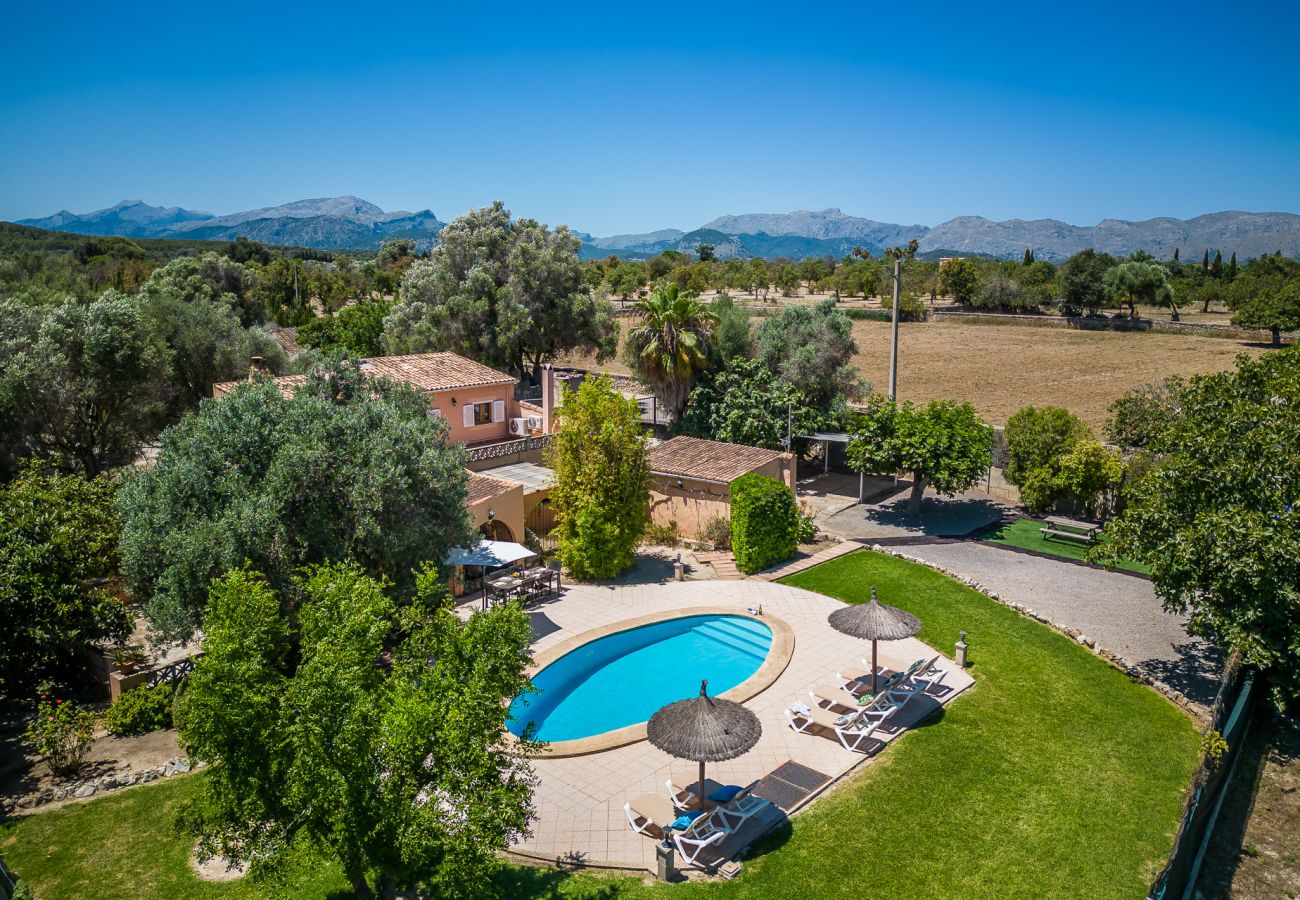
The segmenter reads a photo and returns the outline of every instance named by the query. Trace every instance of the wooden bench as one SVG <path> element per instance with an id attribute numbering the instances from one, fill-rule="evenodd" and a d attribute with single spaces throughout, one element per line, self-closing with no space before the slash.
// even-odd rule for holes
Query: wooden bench
<path id="1" fill-rule="evenodd" d="M 1101 529 L 1100 525 L 1070 519 L 1062 517 L 1050 516 L 1045 519 L 1046 526 L 1039 530 L 1047 538 L 1057 537 L 1086 544 L 1093 543 Z"/>

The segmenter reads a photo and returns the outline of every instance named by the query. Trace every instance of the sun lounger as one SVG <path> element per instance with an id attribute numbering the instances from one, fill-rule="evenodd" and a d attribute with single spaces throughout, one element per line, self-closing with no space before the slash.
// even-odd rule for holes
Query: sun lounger
<path id="1" fill-rule="evenodd" d="M 706 848 L 720 842 L 734 832 L 725 822 L 718 821 L 719 817 L 715 812 L 702 812 L 684 829 L 669 829 L 672 840 L 682 858 L 688 864 L 694 865 L 700 853 Z"/>
<path id="2" fill-rule="evenodd" d="M 895 713 L 897 707 L 890 707 L 874 716 L 867 715 L 865 711 L 854 714 L 838 715 L 828 710 L 814 706 L 806 713 L 787 709 L 786 713 L 791 728 L 802 733 L 811 733 L 815 725 L 833 731 L 840 742 L 846 749 L 859 752 L 862 744 L 873 736 L 877 729 Z"/>
<path id="3" fill-rule="evenodd" d="M 630 825 L 636 832 L 656 839 L 660 838 L 667 825 L 677 818 L 678 813 L 667 799 L 656 794 L 642 794 L 625 804 L 625 809 Z M 661 833 L 655 833 L 657 829 Z"/>
<path id="4" fill-rule="evenodd" d="M 665 781 L 670 801 L 675 808 L 683 811 L 698 808 L 695 786 L 695 782 L 684 788 L 678 788 L 672 778 Z"/>
<path id="5" fill-rule="evenodd" d="M 750 794 L 749 788 L 741 789 L 733 785 L 725 785 L 719 787 L 706 797 L 706 803 L 712 804 L 714 812 L 728 828 L 737 830 L 753 815 L 770 805 L 768 800 Z M 671 778 L 666 783 L 669 797 L 674 807 L 681 811 L 685 811 L 698 808 L 694 786 L 680 789 Z M 721 797 L 725 793 L 727 798 L 724 802 Z"/>
<path id="6" fill-rule="evenodd" d="M 818 701 L 823 701 L 827 704 L 850 711 L 858 711 L 864 704 L 858 695 L 840 686 L 829 683 L 824 683 L 816 686 L 810 693 L 815 703 L 822 704 Z"/>

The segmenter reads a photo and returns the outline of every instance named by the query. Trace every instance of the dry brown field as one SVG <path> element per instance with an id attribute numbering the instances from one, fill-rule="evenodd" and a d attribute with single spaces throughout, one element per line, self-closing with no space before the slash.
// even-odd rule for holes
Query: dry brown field
<path id="1" fill-rule="evenodd" d="M 987 421 L 1000 425 L 1021 406 L 1052 404 L 1069 408 L 1099 431 L 1106 420 L 1108 406 L 1132 387 L 1161 380 L 1168 375 L 1186 375 L 1230 369 L 1239 353 L 1258 355 L 1267 349 L 1259 344 L 1223 338 L 1173 334 L 1080 331 L 1062 328 L 932 321 L 900 326 L 899 397 L 904 400 L 923 401 L 938 398 L 970 401 Z M 889 349 L 889 324 L 855 320 L 853 331 L 859 350 L 854 361 L 878 391 L 887 388 Z M 590 357 L 572 356 L 563 361 L 567 364 L 624 373 L 628 371 L 619 359 L 600 364 Z M 621 324 L 625 333 L 632 320 L 622 317 Z"/>

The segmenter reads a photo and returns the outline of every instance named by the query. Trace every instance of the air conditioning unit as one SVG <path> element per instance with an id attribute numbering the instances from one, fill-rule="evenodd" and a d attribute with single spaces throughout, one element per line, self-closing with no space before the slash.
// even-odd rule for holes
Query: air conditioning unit
<path id="1" fill-rule="evenodd" d="M 520 436 L 524 436 L 527 434 L 526 429 L 526 420 L 523 418 L 511 418 L 509 421 L 509 431 L 511 435 Z"/>
<path id="2" fill-rule="evenodd" d="M 526 426 L 529 431 L 534 432 L 542 431 L 542 417 L 538 415 L 531 415 L 526 418 Z"/>

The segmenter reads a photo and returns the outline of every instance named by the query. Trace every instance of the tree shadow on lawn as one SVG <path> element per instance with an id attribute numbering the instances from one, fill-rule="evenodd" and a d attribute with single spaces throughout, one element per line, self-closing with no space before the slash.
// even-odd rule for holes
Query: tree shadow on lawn
<path id="1" fill-rule="evenodd" d="M 564 869 L 548 866 L 513 865 L 502 867 L 493 878 L 492 897 L 501 898 L 551 898 L 571 895 L 561 893 L 561 886 L 575 876 L 573 872 Z M 593 877 L 579 895 L 586 900 L 603 900 L 620 896 L 623 892 L 619 884 L 611 879 L 608 883 L 601 883 Z"/>

